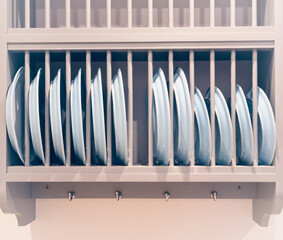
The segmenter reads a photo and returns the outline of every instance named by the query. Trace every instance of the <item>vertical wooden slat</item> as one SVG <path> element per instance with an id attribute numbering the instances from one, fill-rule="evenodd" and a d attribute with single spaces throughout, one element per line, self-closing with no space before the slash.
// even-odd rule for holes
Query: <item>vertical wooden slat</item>
<path id="1" fill-rule="evenodd" d="M 91 53 L 92 52 L 88 51 L 86 53 L 86 166 L 90 166 L 91 164 L 91 102 L 90 98 L 91 80 Z"/>
<path id="2" fill-rule="evenodd" d="M 230 0 L 230 14 L 231 20 L 230 18 L 231 26 L 231 27 L 235 27 L 236 23 L 236 3 L 235 1 L 237 0 Z"/>
<path id="3" fill-rule="evenodd" d="M 46 166 L 50 166 L 50 129 L 49 102 L 49 98 L 50 80 L 50 53 L 49 51 L 45 51 L 45 164 Z"/>
<path id="4" fill-rule="evenodd" d="M 25 136 L 25 154 L 24 152 L 25 160 L 25 166 L 29 166 L 30 164 L 30 140 L 29 117 L 29 97 L 30 79 L 30 53 L 29 51 L 25 51 Z"/>
<path id="5" fill-rule="evenodd" d="M 86 0 L 86 27 L 89 28 L 91 27 L 91 0 Z"/>
<path id="6" fill-rule="evenodd" d="M 253 131 L 254 149 L 254 153 L 253 166 L 258 166 L 258 146 L 257 144 L 258 140 L 258 135 L 257 128 L 258 130 L 257 122 L 258 124 L 257 115 L 258 104 L 257 97 L 257 92 L 258 72 L 258 54 L 256 49 L 254 49 L 252 53 L 252 83 L 253 103 Z"/>
<path id="7" fill-rule="evenodd" d="M 194 27 L 194 0 L 190 0 L 190 27 Z"/>
<path id="8" fill-rule="evenodd" d="M 127 55 L 128 73 L 128 165 L 131 166 L 133 165 L 133 74 L 132 55 L 132 51 L 128 51 Z"/>
<path id="9" fill-rule="evenodd" d="M 65 15 L 66 19 L 65 20 L 66 24 L 66 28 L 70 28 L 71 24 L 71 0 L 65 0 L 65 10 L 66 14 Z"/>
<path id="10" fill-rule="evenodd" d="M 210 110 L 211 128 L 211 166 L 215 166 L 215 52 L 216 51 L 212 50 L 210 52 Z"/>
<path id="11" fill-rule="evenodd" d="M 257 0 L 252 0 L 252 26 L 255 27 L 257 26 Z"/>
<path id="12" fill-rule="evenodd" d="M 192 147 L 192 151 L 190 154 L 190 164 L 191 166 L 195 166 L 195 160 L 194 143 L 194 97 L 195 79 L 195 73 L 194 56 L 194 51 L 192 50 L 190 50 L 189 60 L 189 64 L 190 70 L 189 68 L 190 74 L 190 94 L 192 110 L 193 121 L 192 122 L 192 132 L 191 130 L 192 135 L 193 143 L 192 141 L 193 146 Z"/>
<path id="13" fill-rule="evenodd" d="M 174 11 L 173 0 L 168 0 L 168 4 L 169 12 L 168 10 L 169 14 L 169 27 L 173 27 L 174 22 L 173 24 L 174 19 L 173 21 L 174 17 L 173 19 Z"/>
<path id="14" fill-rule="evenodd" d="M 168 59 L 168 63 L 169 81 L 169 92 L 170 110 L 170 120 L 171 124 L 170 129 L 170 149 L 169 164 L 170 166 L 174 166 L 174 147 L 173 128 L 173 90 L 174 72 L 174 65 L 173 52 L 171 49 L 169 52 Z"/>
<path id="15" fill-rule="evenodd" d="M 107 51 L 107 156 L 108 160 L 107 161 L 107 165 L 110 166 L 112 165 L 112 153 L 111 144 L 112 140 L 111 125 L 111 119 L 112 115 L 111 108 L 111 97 L 112 83 L 111 85 L 112 79 L 112 74 L 111 55 L 111 51 Z"/>
<path id="16" fill-rule="evenodd" d="M 71 137 L 70 118 L 70 97 L 71 79 L 71 55 L 70 51 L 67 51 L 66 54 L 66 166 L 70 166 L 71 164 Z"/>
<path id="17" fill-rule="evenodd" d="M 107 22 L 107 28 L 111 28 L 111 0 L 106 0 L 106 8 Z"/>
<path id="18" fill-rule="evenodd" d="M 25 28 L 30 28 L 30 0 L 25 0 Z"/>
<path id="19" fill-rule="evenodd" d="M 151 28 L 153 27 L 153 0 L 148 0 L 148 27 Z"/>
<path id="20" fill-rule="evenodd" d="M 132 0 L 127 0 L 128 15 L 128 28 L 132 28 Z"/>
<path id="21" fill-rule="evenodd" d="M 50 0 L 45 0 L 45 28 L 50 28 Z"/>
<path id="22" fill-rule="evenodd" d="M 236 98 L 236 54 L 235 50 L 232 50 L 231 53 L 231 117 L 232 123 L 233 139 L 233 143 L 232 162 L 232 166 L 236 166 L 236 125 L 236 114 L 235 110 Z"/>
<path id="23" fill-rule="evenodd" d="M 210 27 L 214 27 L 215 25 L 215 0 L 210 0 Z"/>
<path id="24" fill-rule="evenodd" d="M 152 129 L 152 90 L 153 72 L 153 59 L 152 52 L 150 49 L 148 52 L 148 166 L 152 166 L 153 164 L 153 148 Z"/>

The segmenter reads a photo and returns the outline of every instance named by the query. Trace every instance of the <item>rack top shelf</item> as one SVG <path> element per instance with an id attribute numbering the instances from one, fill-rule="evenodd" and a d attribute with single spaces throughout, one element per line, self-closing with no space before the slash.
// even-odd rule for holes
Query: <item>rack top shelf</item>
<path id="1" fill-rule="evenodd" d="M 211 28 L 205 27 L 203 28 L 113 28 L 110 30 L 106 28 L 95 29 L 89 28 L 80 28 L 44 29 L 8 29 L 6 40 L 9 50 L 43 50 L 86 49 L 163 49 L 177 48 L 181 49 L 186 48 L 261 48 L 273 48 L 275 39 L 275 27 L 241 27 L 233 28 L 229 27 Z"/>

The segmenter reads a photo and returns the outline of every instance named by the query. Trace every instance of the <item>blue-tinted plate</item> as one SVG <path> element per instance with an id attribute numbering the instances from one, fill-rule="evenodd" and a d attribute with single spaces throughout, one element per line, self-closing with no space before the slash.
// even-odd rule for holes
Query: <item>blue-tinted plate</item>
<path id="1" fill-rule="evenodd" d="M 274 116 L 272 108 L 268 98 L 265 93 L 262 89 L 258 87 L 257 89 L 258 113 L 258 161 L 259 165 L 270 165 L 272 164 L 276 148 L 276 129 Z M 252 111 L 252 94 L 253 96 L 252 89 L 246 94 L 247 98 L 251 119 L 253 114 Z"/>
<path id="2" fill-rule="evenodd" d="M 100 160 L 98 161 L 102 162 L 105 166 L 107 162 L 106 147 L 105 126 L 104 114 L 103 95 L 102 88 L 101 71 L 99 68 L 98 71 L 91 83 L 91 91 L 92 113 L 93 127 L 94 137 L 95 151 L 96 157 Z"/>
<path id="3" fill-rule="evenodd" d="M 169 165 L 170 140 L 170 112 L 169 103 L 168 92 L 166 84 L 166 80 L 163 72 L 160 67 L 154 76 L 153 81 L 153 117 L 153 155 L 155 164 L 160 165 Z"/>
<path id="4" fill-rule="evenodd" d="M 174 105 L 174 113 L 176 116 L 176 121 L 174 121 L 174 155 L 175 160 L 184 165 L 189 165 L 190 161 L 190 155 L 192 152 L 193 143 L 192 132 L 193 131 L 192 126 L 192 120 L 193 122 L 191 103 L 189 89 L 186 77 L 182 69 L 180 68 L 176 68 L 174 76 L 174 82 L 173 87 L 175 104 Z"/>
<path id="5" fill-rule="evenodd" d="M 24 111 L 24 96 L 22 95 L 24 91 L 24 82 L 25 78 L 24 73 L 24 69 L 22 66 L 15 75 L 13 80 L 8 89 L 6 101 L 6 120 L 7 130 L 10 142 L 13 148 L 18 155 L 20 159 L 23 163 L 25 162 L 23 153 L 24 151 L 24 119 L 23 115 Z"/>
<path id="6" fill-rule="evenodd" d="M 215 160 L 217 165 L 229 165 L 231 164 L 233 144 L 232 142 L 233 140 L 232 125 L 230 116 L 227 104 L 225 99 L 223 95 L 219 89 L 215 86 Z M 209 88 L 206 95 L 207 105 L 210 108 L 210 89 Z"/>
<path id="7" fill-rule="evenodd" d="M 126 115 L 125 102 L 124 89 L 122 75 L 120 68 L 117 73 L 114 77 L 112 81 L 112 91 L 113 109 L 114 129 L 115 133 L 116 155 L 117 161 L 122 164 L 125 165 L 127 164 L 127 128 Z"/>
<path id="8" fill-rule="evenodd" d="M 45 160 L 44 153 L 42 139 L 40 120 L 41 116 L 40 115 L 40 111 L 45 110 L 40 107 L 39 98 L 40 97 L 39 90 L 40 80 L 42 77 L 42 71 L 43 70 L 39 69 L 37 74 L 33 81 L 31 83 L 29 93 L 29 119 L 31 136 L 34 152 L 39 159 L 45 164 Z"/>
<path id="9" fill-rule="evenodd" d="M 194 122 L 195 130 L 195 161 L 197 165 L 209 165 L 210 161 L 211 138 L 211 133 L 209 117 L 205 102 L 201 93 L 199 89 L 195 88 L 194 93 L 194 109 L 195 117 Z"/>
<path id="10" fill-rule="evenodd" d="M 85 145 L 84 141 L 83 120 L 82 104 L 81 85 L 81 68 L 73 82 L 72 80 L 71 87 L 70 99 L 71 113 L 71 117 L 72 133 L 74 149 L 75 154 L 82 163 L 85 164 Z"/>

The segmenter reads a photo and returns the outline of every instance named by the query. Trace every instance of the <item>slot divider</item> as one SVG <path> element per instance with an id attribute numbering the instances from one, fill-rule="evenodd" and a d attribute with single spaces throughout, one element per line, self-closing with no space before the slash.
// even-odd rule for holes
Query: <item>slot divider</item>
<path id="1" fill-rule="evenodd" d="M 173 122 L 173 91 L 174 73 L 174 64 L 173 51 L 171 50 L 169 50 L 168 59 L 169 81 L 169 92 L 170 110 L 170 123 L 171 121 L 170 130 L 170 149 L 171 147 L 169 158 L 169 164 L 170 166 L 174 166 L 174 147 Z"/>
<path id="2" fill-rule="evenodd" d="M 132 55 L 132 51 L 129 50 L 127 53 L 127 57 L 128 81 L 128 166 L 132 166 L 133 164 L 133 74 Z"/>
<path id="3" fill-rule="evenodd" d="M 49 51 L 45 51 L 45 164 L 46 166 L 50 166 L 50 122 L 49 103 L 49 99 L 50 81 L 50 53 Z"/>
<path id="4" fill-rule="evenodd" d="M 253 107 L 252 105 L 253 111 L 253 133 L 254 147 L 254 151 L 253 166 L 258 166 L 258 144 L 257 146 L 258 138 L 258 131 L 257 133 L 258 125 L 258 116 L 257 112 L 258 106 L 257 95 L 258 73 L 258 53 L 256 49 L 253 49 L 252 54 L 252 87 L 253 99 L 252 97 L 253 103 Z"/>
<path id="5" fill-rule="evenodd" d="M 148 0 L 148 27 L 151 28 L 153 27 L 153 0 Z"/>
<path id="6" fill-rule="evenodd" d="M 152 129 L 152 91 L 153 73 L 153 61 L 152 50 L 149 50 L 148 53 L 148 166 L 153 166 L 153 148 Z"/>
<path id="7" fill-rule="evenodd" d="M 29 119 L 29 97 L 30 79 L 30 53 L 29 51 L 25 51 L 25 120 L 24 118 L 25 126 L 25 153 L 24 151 L 25 166 L 30 166 L 30 138 Z"/>
<path id="8" fill-rule="evenodd" d="M 190 27 L 194 27 L 194 0 L 190 0 Z"/>
<path id="9" fill-rule="evenodd" d="M 210 50 L 210 113 L 211 131 L 211 166 L 215 166 L 216 165 L 215 158 L 215 52 L 214 50 Z"/>
<path id="10" fill-rule="evenodd" d="M 90 166 L 91 164 L 91 101 L 90 97 L 91 87 L 91 53 L 92 52 L 88 51 L 86 53 L 86 166 Z"/>
<path id="11" fill-rule="evenodd" d="M 29 29 L 30 27 L 30 0 L 25 0 L 25 28 Z"/>
<path id="12" fill-rule="evenodd" d="M 109 49 L 107 52 L 107 166 L 111 166 L 112 164 L 112 147 L 111 145 L 112 141 L 111 122 L 112 115 L 111 108 L 111 99 L 112 81 L 112 66 L 111 52 Z"/>
<path id="13" fill-rule="evenodd" d="M 193 115 L 192 124 L 192 137 L 193 141 L 195 138 L 194 137 L 194 97 L 195 79 L 195 73 L 194 56 L 194 51 L 192 50 L 190 50 L 189 57 L 189 66 L 190 78 L 189 76 L 190 82 L 190 94 L 192 110 L 192 117 Z M 190 164 L 191 166 L 195 166 L 195 156 L 194 145 L 194 141 L 192 143 L 192 151 L 190 154 Z"/>
<path id="14" fill-rule="evenodd" d="M 50 28 L 50 0 L 45 0 L 45 28 Z"/>
<path id="15" fill-rule="evenodd" d="M 173 19 L 174 11 L 173 0 L 168 0 L 168 4 L 169 12 L 168 10 L 169 14 L 169 27 L 172 28 L 174 23 L 173 24 L 174 19 L 173 21 L 174 17 Z"/>
<path id="16" fill-rule="evenodd" d="M 236 52 L 237 51 L 233 50 L 231 52 L 231 118 L 232 122 L 233 140 L 232 161 L 232 165 L 234 168 L 237 164 L 236 153 L 236 112 L 235 108 L 236 102 Z"/>
<path id="17" fill-rule="evenodd" d="M 65 22 L 66 20 L 66 28 L 70 28 L 71 26 L 71 0 L 65 0 L 65 8 L 66 14 L 65 18 L 66 16 Z"/>
<path id="18" fill-rule="evenodd" d="M 127 4 L 128 16 L 128 28 L 132 28 L 132 0 L 127 0 Z"/>
<path id="19" fill-rule="evenodd" d="M 230 12 L 231 20 L 230 18 L 231 26 L 231 27 L 235 27 L 236 25 L 236 0 L 230 0 Z"/>
<path id="20" fill-rule="evenodd" d="M 106 25 L 107 23 L 107 28 L 111 28 L 111 0 L 106 0 L 106 9 L 107 21 Z"/>
<path id="21" fill-rule="evenodd" d="M 210 0 L 210 27 L 215 27 L 215 0 Z"/>
<path id="22" fill-rule="evenodd" d="M 86 0 L 86 28 L 91 28 L 91 0 Z"/>
<path id="23" fill-rule="evenodd" d="M 70 51 L 66 51 L 66 166 L 71 166 L 71 137 L 70 118 L 70 98 L 71 80 L 71 55 Z"/>
<path id="24" fill-rule="evenodd" d="M 256 27 L 257 25 L 257 0 L 252 0 L 252 27 Z"/>

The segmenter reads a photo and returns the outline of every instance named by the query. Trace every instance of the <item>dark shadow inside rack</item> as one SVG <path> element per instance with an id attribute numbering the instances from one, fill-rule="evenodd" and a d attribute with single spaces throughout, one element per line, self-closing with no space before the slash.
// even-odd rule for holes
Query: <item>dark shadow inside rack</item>
<path id="1" fill-rule="evenodd" d="M 148 109 L 147 105 L 148 93 L 148 56 L 147 52 L 133 52 L 132 61 L 133 59 L 133 165 L 148 165 L 148 115 L 147 113 Z"/>

